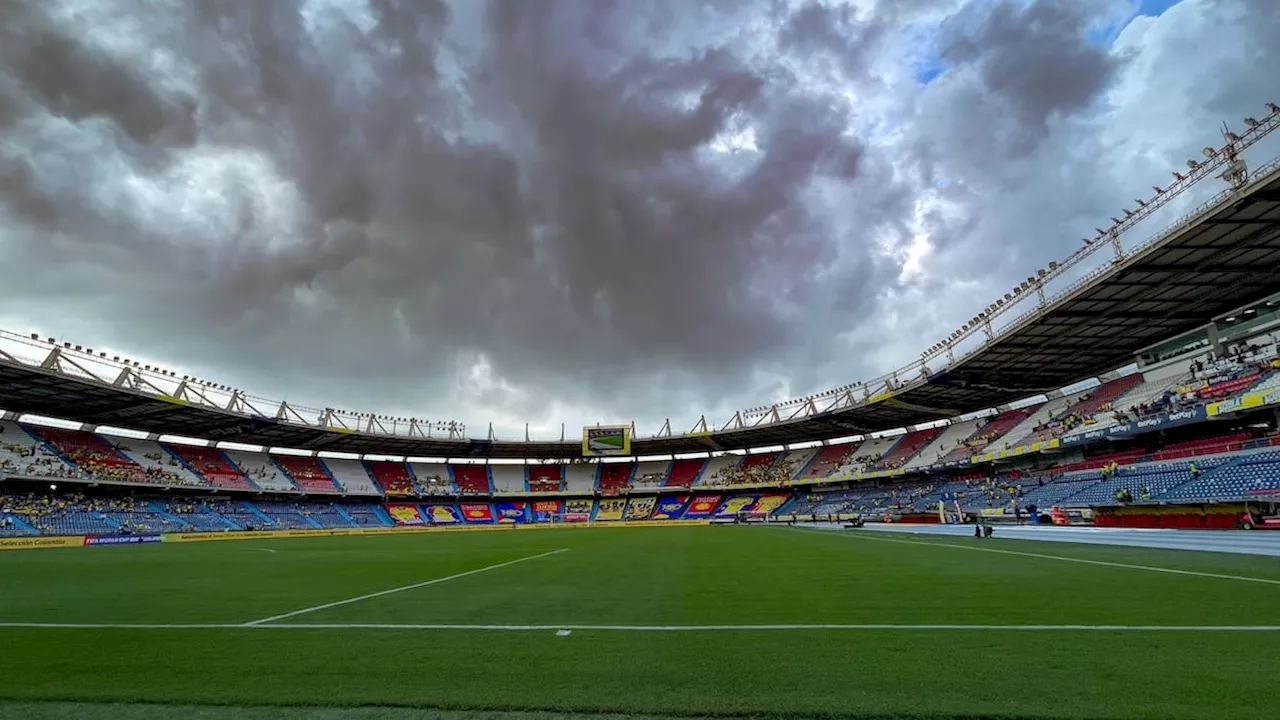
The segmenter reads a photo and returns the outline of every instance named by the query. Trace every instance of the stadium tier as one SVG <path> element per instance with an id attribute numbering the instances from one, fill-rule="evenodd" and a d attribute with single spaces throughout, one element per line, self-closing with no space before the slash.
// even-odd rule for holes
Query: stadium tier
<path id="1" fill-rule="evenodd" d="M 601 463 L 597 479 L 597 490 L 604 494 L 617 494 L 627 489 L 630 485 L 636 467 L 634 463 L 628 462 L 614 462 L 612 463 Z"/>
<path id="2" fill-rule="evenodd" d="M 282 455 L 274 457 L 274 462 L 292 481 L 301 492 L 308 494 L 336 494 L 341 493 L 343 489 L 325 465 L 318 458 L 302 456 L 291 456 Z"/>
<path id="3" fill-rule="evenodd" d="M 214 448 L 179 445 L 168 445 L 167 449 L 183 466 L 202 478 L 211 486 L 224 489 L 258 489 L 251 479 L 220 450 Z"/>
<path id="4" fill-rule="evenodd" d="M 531 492 L 558 492 L 564 489 L 564 466 L 556 464 L 549 465 L 548 464 L 529 466 L 528 473 L 527 490 Z"/>
<path id="5" fill-rule="evenodd" d="M 469 465 L 450 465 L 449 470 L 460 493 L 482 495 L 491 493 L 493 488 L 489 473 L 489 466 L 483 465 Z"/>
<path id="6" fill-rule="evenodd" d="M 385 494 L 389 496 L 406 497 L 415 496 L 421 494 L 419 489 L 415 484 L 409 466 L 402 462 L 374 461 L 368 461 L 365 465 L 375 481 Z"/>
<path id="7" fill-rule="evenodd" d="M 707 463 L 706 459 L 684 459 L 676 460 L 672 463 L 670 471 L 664 484 L 668 487 L 680 487 L 687 488 L 692 486 L 699 478 L 705 470 Z"/>

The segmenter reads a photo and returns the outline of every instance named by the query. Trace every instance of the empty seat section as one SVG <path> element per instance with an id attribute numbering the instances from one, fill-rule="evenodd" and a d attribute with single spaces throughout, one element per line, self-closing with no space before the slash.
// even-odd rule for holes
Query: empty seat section
<path id="1" fill-rule="evenodd" d="M 272 457 L 273 461 L 283 472 L 287 474 L 302 492 L 308 494 L 340 494 L 341 489 L 327 469 L 318 458 L 309 456 L 277 455 Z"/>
<path id="2" fill-rule="evenodd" d="M 389 527 L 394 524 L 378 507 L 370 505 L 343 505 L 343 509 L 357 527 Z"/>
<path id="3" fill-rule="evenodd" d="M 645 461 L 637 464 L 632 480 L 632 487 L 661 487 L 667 482 L 671 469 L 672 461 Z"/>
<path id="4" fill-rule="evenodd" d="M 1224 501 L 1249 499 L 1254 496 L 1280 494 L 1280 450 L 1265 450 L 1234 456 L 1223 456 L 1214 459 L 1202 458 L 1187 461 L 1188 465 L 1193 461 L 1201 471 L 1200 477 L 1156 496 L 1158 501 Z"/>
<path id="5" fill-rule="evenodd" d="M 456 494 L 457 490 L 450 479 L 448 467 L 441 463 L 423 463 L 411 462 L 409 465 L 417 485 L 422 493 L 428 495 L 441 495 Z"/>
<path id="6" fill-rule="evenodd" d="M 484 465 L 462 464 L 456 464 L 450 466 L 454 482 L 461 494 L 489 494 L 492 490 L 489 475 L 488 466 Z"/>
<path id="7" fill-rule="evenodd" d="M 563 489 L 563 476 L 564 466 L 559 464 L 545 464 L 543 465 L 533 465 L 528 467 L 528 487 L 531 492 L 556 492 Z"/>
<path id="8" fill-rule="evenodd" d="M 264 516 L 251 507 L 249 503 L 227 500 L 210 500 L 203 503 L 208 510 L 222 516 L 227 520 L 238 530 L 266 530 L 274 529 L 274 525 Z"/>
<path id="9" fill-rule="evenodd" d="M 189 469 L 202 476 L 207 482 L 215 487 L 229 489 L 257 489 L 250 479 L 219 450 L 215 448 L 180 445 L 166 445 L 166 448 L 187 465 Z"/>
<path id="10" fill-rule="evenodd" d="M 628 488 L 635 469 L 635 464 L 631 462 L 616 462 L 612 463 L 600 463 L 598 490 L 604 494 L 616 494 Z"/>
<path id="11" fill-rule="evenodd" d="M 383 491 L 374 481 L 366 466 L 359 460 L 340 458 L 320 458 L 319 461 L 347 495 L 382 495 Z"/>
<path id="12" fill-rule="evenodd" d="M 706 467 L 706 459 L 697 458 L 695 459 L 682 459 L 673 461 L 668 477 L 664 485 L 668 487 L 691 487 Z"/>
<path id="13" fill-rule="evenodd" d="M 301 506 L 295 503 L 281 502 L 269 502 L 260 501 L 253 503 L 254 507 L 269 518 L 277 529 L 317 529 L 317 525 L 310 522 L 308 518 L 309 510 L 304 512 Z"/>
<path id="14" fill-rule="evenodd" d="M 596 474 L 600 467 L 598 463 L 579 462 L 568 464 L 565 468 L 565 491 L 576 493 L 592 493 L 595 487 Z"/>
<path id="15" fill-rule="evenodd" d="M 297 492 L 298 489 L 287 474 L 282 471 L 272 460 L 270 456 L 264 453 L 256 453 L 232 450 L 225 450 L 227 457 L 246 473 L 253 482 L 264 490 L 280 492 Z"/>
<path id="16" fill-rule="evenodd" d="M 493 464 L 489 466 L 495 492 L 512 493 L 526 492 L 526 465 Z"/>
<path id="17" fill-rule="evenodd" d="M 407 465 L 403 462 L 383 461 L 367 461 L 366 466 L 376 482 L 380 485 L 387 496 L 392 497 L 405 497 L 416 496 L 418 493 Z"/>
<path id="18" fill-rule="evenodd" d="M 341 510 L 336 505 L 315 503 L 299 503 L 304 515 L 313 523 L 323 528 L 349 528 L 359 526 L 349 514 L 344 512 L 345 508 Z"/>

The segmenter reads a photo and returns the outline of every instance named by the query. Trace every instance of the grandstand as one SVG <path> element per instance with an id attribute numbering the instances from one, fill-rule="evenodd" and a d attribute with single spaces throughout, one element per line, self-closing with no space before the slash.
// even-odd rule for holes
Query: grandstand
<path id="1" fill-rule="evenodd" d="M 407 464 L 402 462 L 384 461 L 366 461 L 366 468 L 377 484 L 388 497 L 407 497 L 416 496 L 420 493 L 414 482 L 413 477 Z"/>
<path id="2" fill-rule="evenodd" d="M 701 486 L 730 485 L 737 477 L 735 470 L 744 459 L 742 455 L 734 454 L 726 454 L 712 457 L 706 461 L 706 465 L 696 483 Z"/>
<path id="3" fill-rule="evenodd" d="M 537 493 L 548 492 L 561 492 L 564 488 L 564 466 L 559 464 L 540 464 L 528 466 L 528 477 L 526 490 Z"/>
<path id="4" fill-rule="evenodd" d="M 637 466 L 631 462 L 609 462 L 600 464 L 596 488 L 600 493 L 608 495 L 617 494 L 628 489 Z"/>
<path id="5" fill-rule="evenodd" d="M 203 479 L 208 484 L 216 488 L 241 490 L 258 489 L 251 479 L 222 451 L 215 448 L 181 445 L 164 446 L 183 466 Z"/>
<path id="6" fill-rule="evenodd" d="M 569 463 L 565 469 L 565 488 L 567 492 L 582 494 L 590 494 L 597 486 L 596 479 L 597 473 L 602 466 L 598 464 L 578 463 Z"/>
<path id="7" fill-rule="evenodd" d="M 451 495 L 459 493 L 457 488 L 450 479 L 450 472 L 448 466 L 442 463 L 423 463 L 409 462 L 408 465 L 417 485 L 425 495 Z"/>
<path id="8" fill-rule="evenodd" d="M 492 478 L 493 491 L 499 493 L 523 493 L 528 491 L 527 484 L 527 465 L 494 464 L 489 467 Z"/>
<path id="9" fill-rule="evenodd" d="M 855 443 L 844 443 L 822 447 L 809 462 L 799 472 L 796 479 L 821 479 L 833 475 L 850 462 L 856 453 L 859 446 Z"/>
<path id="10" fill-rule="evenodd" d="M 228 459 L 243 471 L 250 479 L 254 485 L 264 490 L 275 492 L 297 492 L 301 490 L 285 471 L 284 472 L 270 456 L 263 453 L 253 453 L 237 450 L 228 450 L 224 452 Z"/>
<path id="11" fill-rule="evenodd" d="M 691 487 L 700 479 L 706 468 L 708 462 L 704 459 L 682 459 L 673 461 L 670 471 L 663 486 L 668 487 Z"/>
<path id="12" fill-rule="evenodd" d="M 278 455 L 273 458 L 274 463 L 301 492 L 308 494 L 337 494 L 344 491 L 326 466 L 318 458 L 309 456 Z"/>
<path id="13" fill-rule="evenodd" d="M 475 464 L 458 465 L 449 465 L 450 473 L 458 489 L 461 494 L 485 495 L 493 492 L 493 486 L 489 472 L 490 466 Z"/>
<path id="14" fill-rule="evenodd" d="M 383 489 L 377 484 L 366 466 L 359 460 L 340 458 L 325 458 L 318 461 L 346 495 L 384 495 Z M 317 485 L 323 486 L 317 479 Z"/>
<path id="15" fill-rule="evenodd" d="M 673 461 L 661 460 L 663 461 L 646 461 L 637 463 L 632 480 L 633 487 L 661 487 L 666 484 L 673 466 Z"/>

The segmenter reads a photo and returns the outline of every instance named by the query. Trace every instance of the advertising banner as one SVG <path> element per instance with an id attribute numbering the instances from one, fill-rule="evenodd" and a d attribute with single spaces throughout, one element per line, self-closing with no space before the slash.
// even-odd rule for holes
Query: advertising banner
<path id="1" fill-rule="evenodd" d="M 0 538 L 0 550 L 10 550 L 46 548 L 82 547 L 86 538 L 79 536 L 51 537 L 29 536 L 27 537 L 20 537 Z"/>
<path id="2" fill-rule="evenodd" d="M 426 519 L 422 515 L 417 505 L 403 504 L 388 504 L 384 507 L 397 526 L 422 526 L 427 524 Z"/>
<path id="3" fill-rule="evenodd" d="M 108 536 L 89 536 L 84 538 L 83 545 L 88 546 L 136 545 L 143 544 L 160 543 L 163 539 L 161 535 L 154 534 L 152 535 Z"/>

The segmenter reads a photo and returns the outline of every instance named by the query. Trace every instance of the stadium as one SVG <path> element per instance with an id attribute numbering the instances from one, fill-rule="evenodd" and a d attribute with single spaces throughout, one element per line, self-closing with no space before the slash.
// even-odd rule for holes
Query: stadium
<path id="1" fill-rule="evenodd" d="M 1255 156 L 1280 124 L 1280 105 L 1267 104 L 1060 259 L 1036 268 L 906 365 L 877 377 L 682 425 L 592 424 L 518 437 L 461 422 L 305 405 L 309 398 L 271 398 L 48 333 L 0 331 L 0 718 L 304 718 L 322 720 L 629 718 L 1083 719 L 1267 717 L 1280 659 L 1280 415 L 1280 159 Z"/>

